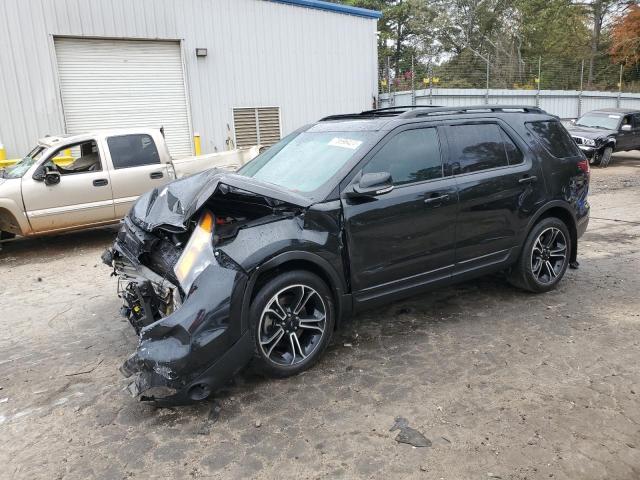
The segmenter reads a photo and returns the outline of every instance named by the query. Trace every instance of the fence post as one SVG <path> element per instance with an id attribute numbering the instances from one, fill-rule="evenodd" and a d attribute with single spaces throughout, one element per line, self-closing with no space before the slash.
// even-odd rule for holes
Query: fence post
<path id="1" fill-rule="evenodd" d="M 537 79 L 538 81 L 537 83 L 538 85 L 536 97 L 536 107 L 540 107 L 540 100 L 541 80 L 541 56 L 539 56 L 538 69 L 538 75 Z"/>
<path id="2" fill-rule="evenodd" d="M 583 88 L 584 66 L 584 58 L 581 63 L 580 87 L 580 90 L 578 96 L 577 118 L 581 117 L 582 103 Z"/>
<path id="3" fill-rule="evenodd" d="M 432 106 L 433 104 L 433 67 L 432 63 L 429 63 L 428 69 L 429 81 L 429 105 Z"/>
<path id="4" fill-rule="evenodd" d="M 411 100 L 411 105 L 414 106 L 416 105 L 416 101 L 415 82 L 415 74 L 414 61 L 414 57 L 412 54 L 411 61 L 411 93 L 412 91 Z"/>
<path id="5" fill-rule="evenodd" d="M 486 66 L 486 87 L 485 100 L 485 104 L 489 105 L 489 92 L 490 84 L 489 77 L 490 73 L 489 66 L 489 56 L 488 54 L 486 60 L 485 58 Z"/>
<path id="6" fill-rule="evenodd" d="M 621 64 L 620 67 L 620 71 L 618 87 L 619 87 L 616 105 L 618 109 L 619 107 L 620 109 L 621 99 L 622 88 L 623 74 L 623 64 Z"/>
<path id="7" fill-rule="evenodd" d="M 390 58 L 391 57 L 387 56 L 387 64 L 386 68 L 387 72 L 387 85 L 388 101 L 388 105 L 389 107 L 394 106 L 394 98 L 392 98 L 391 93 L 391 85 L 390 64 Z"/>

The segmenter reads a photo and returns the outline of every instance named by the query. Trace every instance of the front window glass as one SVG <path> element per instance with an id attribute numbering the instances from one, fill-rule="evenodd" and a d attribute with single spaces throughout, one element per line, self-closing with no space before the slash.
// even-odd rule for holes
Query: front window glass
<path id="1" fill-rule="evenodd" d="M 393 184 L 397 185 L 440 178 L 442 177 L 442 165 L 437 132 L 435 128 L 424 128 L 422 129 L 414 129 L 401 132 L 395 136 L 384 145 L 364 168 L 362 173 L 371 173 L 386 172 L 391 173 Z"/>
<path id="2" fill-rule="evenodd" d="M 257 157 L 239 170 L 239 174 L 277 185 L 296 192 L 305 193 L 313 192 L 321 187 L 341 169 L 360 149 L 372 132 L 363 131 L 353 132 L 306 132 L 290 135 Z"/>
<path id="3" fill-rule="evenodd" d="M 621 116 L 616 114 L 602 114 L 588 113 L 578 119 L 575 124 L 579 126 L 591 127 L 596 128 L 612 130 L 616 130 L 620 121 Z"/>
<path id="4" fill-rule="evenodd" d="M 32 166 L 38 161 L 39 161 L 43 152 L 45 148 L 38 145 L 21 160 L 12 166 L 5 169 L 3 173 L 5 178 L 21 178 L 29 169 Z"/>
<path id="5" fill-rule="evenodd" d="M 45 165 L 56 169 L 61 175 L 65 175 L 101 171 L 102 169 L 101 161 L 98 149 L 97 144 L 93 139 L 88 141 L 62 147 L 55 151 L 53 155 L 45 162 Z"/>

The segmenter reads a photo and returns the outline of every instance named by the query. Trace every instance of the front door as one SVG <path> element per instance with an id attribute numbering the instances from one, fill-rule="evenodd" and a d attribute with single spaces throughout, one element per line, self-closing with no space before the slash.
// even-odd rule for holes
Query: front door
<path id="1" fill-rule="evenodd" d="M 637 125 L 634 121 L 633 115 L 629 114 L 623 117 L 619 126 L 619 130 L 616 139 L 616 146 L 615 150 L 619 151 L 631 150 L 638 147 L 637 137 L 640 136 L 640 125 Z M 631 130 L 622 130 L 623 125 Z"/>
<path id="2" fill-rule="evenodd" d="M 95 140 L 89 140 L 75 144 L 61 147 L 51 154 L 39 168 L 49 167 L 60 172 L 60 183 L 47 186 L 44 181 L 35 179 L 30 175 L 25 175 L 22 179 L 22 191 L 25 208 L 32 230 L 36 233 L 107 223 L 114 220 L 114 210 L 110 178 L 102 153 Z M 72 162 L 58 167 L 53 159 L 71 151 Z"/>
<path id="3" fill-rule="evenodd" d="M 539 165 L 523 142 L 514 140 L 515 135 L 507 133 L 505 126 L 494 122 L 470 122 L 450 125 L 445 128 L 449 150 L 449 169 L 453 172 L 459 194 L 459 205 L 456 235 L 456 274 L 504 261 L 516 245 L 518 236 L 530 217 L 530 213 L 544 196 L 544 185 Z"/>
<path id="4" fill-rule="evenodd" d="M 129 134 L 108 137 L 106 140 L 112 165 L 111 176 L 113 189 L 115 212 L 116 218 L 123 218 L 140 195 L 171 180 L 166 164 L 161 163 L 160 157 L 153 138 L 147 134 Z"/>
<path id="5" fill-rule="evenodd" d="M 457 206 L 457 193 L 453 178 L 443 176 L 443 168 L 438 130 L 434 127 L 416 129 L 415 125 L 398 131 L 366 158 L 360 173 L 390 172 L 394 186 L 393 190 L 369 199 L 350 199 L 343 195 L 342 200 L 353 291 L 358 301 L 369 300 L 450 276 L 454 261 L 455 241 L 455 222 Z"/>

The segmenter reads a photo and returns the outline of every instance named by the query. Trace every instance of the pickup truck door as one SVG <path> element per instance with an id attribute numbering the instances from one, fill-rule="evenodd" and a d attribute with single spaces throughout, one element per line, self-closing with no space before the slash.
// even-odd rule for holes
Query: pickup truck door
<path id="1" fill-rule="evenodd" d="M 37 233 L 109 223 L 115 221 L 113 200 L 109 172 L 105 164 L 103 150 L 94 138 L 81 142 L 61 146 L 50 154 L 33 174 L 27 174 L 22 179 L 22 195 L 25 208 L 33 233 Z M 47 185 L 42 178 L 42 173 L 46 167 L 60 174 L 60 181 L 56 184 Z M 70 150 L 73 158 L 72 163 L 64 166 L 58 166 L 53 162 L 54 158 L 62 155 L 64 150 Z"/>
<path id="2" fill-rule="evenodd" d="M 123 218 L 140 195 L 173 179 L 173 175 L 169 170 L 168 164 L 161 162 L 161 158 L 154 140 L 150 135 L 141 133 L 111 136 L 106 138 L 106 143 L 109 151 L 112 185 L 115 213 L 116 218 Z"/>

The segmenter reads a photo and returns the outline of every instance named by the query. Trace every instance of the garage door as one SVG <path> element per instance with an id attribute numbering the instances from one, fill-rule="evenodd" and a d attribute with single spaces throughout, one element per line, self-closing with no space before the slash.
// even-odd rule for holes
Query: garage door
<path id="1" fill-rule="evenodd" d="M 181 50 L 179 42 L 112 40 L 65 38 L 55 38 L 55 44 L 61 92 L 67 133 L 78 133 L 101 128 L 144 127 L 164 127 L 166 140 L 171 154 L 175 157 L 192 155 L 192 148 Z"/>

